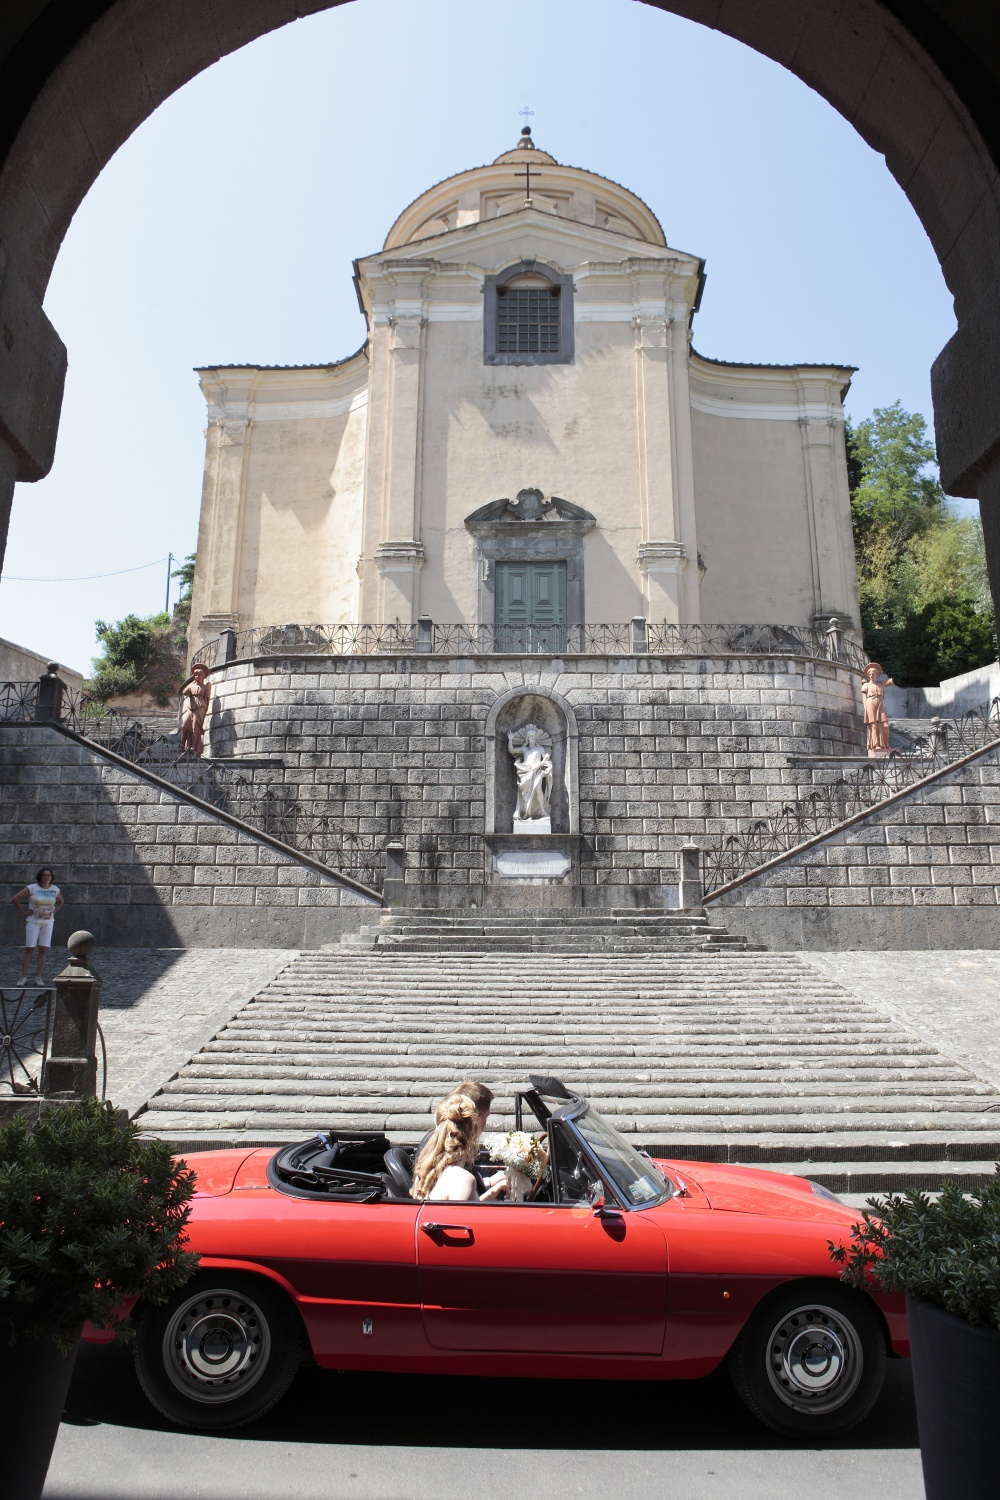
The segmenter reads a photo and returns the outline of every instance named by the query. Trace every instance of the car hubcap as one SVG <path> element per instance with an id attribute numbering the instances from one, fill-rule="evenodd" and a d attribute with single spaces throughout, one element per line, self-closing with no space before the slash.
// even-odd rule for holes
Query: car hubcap
<path id="1" fill-rule="evenodd" d="M 256 1304 L 244 1294 L 224 1288 L 186 1300 L 171 1317 L 164 1335 L 163 1348 L 164 1365 L 171 1382 L 193 1400 L 210 1403 L 232 1401 L 256 1383 L 266 1366 L 270 1352 L 270 1334 L 266 1319 Z"/>
<path id="2" fill-rule="evenodd" d="M 816 1414 L 839 1409 L 856 1390 L 862 1374 L 863 1358 L 859 1336 L 850 1321 L 832 1308 L 820 1306 L 803 1306 L 785 1315 L 773 1330 L 767 1346 L 767 1371 L 772 1388 L 784 1403 L 796 1410 Z"/>

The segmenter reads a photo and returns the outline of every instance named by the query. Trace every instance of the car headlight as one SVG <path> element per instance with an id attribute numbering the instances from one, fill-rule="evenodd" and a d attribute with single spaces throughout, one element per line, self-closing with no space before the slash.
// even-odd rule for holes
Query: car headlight
<path id="1" fill-rule="evenodd" d="M 816 1196 L 833 1201 L 838 1203 L 842 1202 L 839 1196 L 824 1186 L 808 1179 L 810 1188 Z"/>

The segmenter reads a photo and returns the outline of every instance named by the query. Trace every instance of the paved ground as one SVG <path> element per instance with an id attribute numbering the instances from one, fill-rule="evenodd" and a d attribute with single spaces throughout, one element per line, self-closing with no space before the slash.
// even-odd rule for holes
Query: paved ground
<path id="1" fill-rule="evenodd" d="M 281 950 L 104 948 L 94 952 L 94 965 L 103 980 L 100 1018 L 108 1049 L 107 1097 L 133 1113 L 295 956 L 296 952 Z M 23 949 L 2 949 L 0 986 L 15 989 Z M 46 980 L 51 981 L 66 961 L 65 950 L 56 949 L 47 964 Z"/>
<path id="2" fill-rule="evenodd" d="M 45 1500 L 440 1500 L 444 1497 L 509 1500 L 512 1493 L 536 1493 L 552 1500 L 617 1493 L 638 1500 L 728 1500 L 738 1490 L 742 1500 L 800 1500 L 805 1493 L 856 1493 L 877 1484 L 879 1500 L 919 1500 L 923 1496 L 908 1364 L 892 1361 L 882 1398 L 866 1423 L 840 1441 L 822 1446 L 782 1440 L 753 1422 L 722 1373 L 700 1382 L 657 1385 L 593 1382 L 517 1382 L 431 1377 L 345 1375 L 304 1368 L 279 1406 L 260 1422 L 233 1434 L 209 1437 L 173 1430 L 148 1406 L 133 1378 L 130 1353 L 113 1347 L 82 1350 L 44 1494 Z"/>
<path id="3" fill-rule="evenodd" d="M 919 1035 L 933 1040 L 941 1051 L 989 1083 L 1000 1088 L 1000 950 L 933 950 L 925 951 L 853 952 L 832 953 L 804 952 L 798 956 Z"/>

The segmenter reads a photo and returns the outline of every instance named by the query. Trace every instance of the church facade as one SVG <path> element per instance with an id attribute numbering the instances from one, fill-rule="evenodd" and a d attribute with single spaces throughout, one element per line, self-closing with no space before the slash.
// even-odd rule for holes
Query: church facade
<path id="1" fill-rule="evenodd" d="M 214 367 L 199 371 L 208 409 L 208 438 L 192 614 L 195 648 L 226 630 L 299 622 L 414 623 L 422 617 L 507 632 L 510 642 L 599 622 L 770 622 L 810 628 L 834 619 L 847 633 L 857 629 L 858 610 L 841 405 L 853 371 L 838 365 L 756 366 L 710 360 L 692 349 L 692 326 L 705 281 L 699 257 L 670 248 L 656 216 L 634 193 L 593 173 L 560 165 L 526 135 L 491 165 L 465 172 L 428 189 L 399 215 L 380 252 L 357 260 L 355 286 L 369 330 L 363 349 L 339 363 L 306 368 Z"/>
<path id="2" fill-rule="evenodd" d="M 432 186 L 397 218 L 381 251 L 356 262 L 356 289 L 369 329 L 364 349 L 341 363 L 307 368 L 219 367 L 199 371 L 210 418 L 192 613 L 193 654 L 209 668 L 208 756 L 265 830 L 413 906 L 673 906 L 681 846 L 694 839 L 719 871 L 711 851 L 830 773 L 829 758 L 862 755 L 857 597 L 841 404 L 853 371 L 837 364 L 770 367 L 715 362 L 694 352 L 690 335 L 705 279 L 700 259 L 669 247 L 655 215 L 634 194 L 606 179 L 556 162 L 527 136 L 495 162 Z"/>

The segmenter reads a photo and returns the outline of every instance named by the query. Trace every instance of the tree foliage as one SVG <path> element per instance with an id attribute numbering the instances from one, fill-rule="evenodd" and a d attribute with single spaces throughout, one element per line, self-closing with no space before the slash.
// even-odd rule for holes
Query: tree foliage
<path id="1" fill-rule="evenodd" d="M 102 646 L 102 655 L 92 663 L 93 675 L 88 685 L 91 693 L 102 700 L 145 691 L 162 707 L 175 701 L 184 677 L 195 555 L 191 553 L 170 576 L 181 581 L 181 593 L 171 614 L 161 612 L 145 618 L 130 614 L 114 624 L 99 619 L 95 623 L 96 635 Z"/>
<path id="2" fill-rule="evenodd" d="M 183 1162 L 175 1162 L 166 1143 L 139 1140 L 137 1126 L 120 1120 L 111 1104 L 87 1099 L 46 1111 L 33 1127 L 22 1113 L 0 1128 L 0 1338 L 11 1344 L 19 1337 L 50 1338 L 66 1352 L 73 1346 L 86 1319 L 129 1336 L 131 1325 L 120 1304 L 136 1298 L 161 1303 L 193 1273 L 199 1258 L 182 1247 L 195 1178 Z"/>
<path id="3" fill-rule="evenodd" d="M 863 634 L 866 650 L 902 685 L 931 685 L 996 659 L 995 622 L 986 569 L 982 528 L 978 519 L 956 517 L 933 470 L 936 455 L 921 414 L 906 412 L 898 401 L 847 430 L 848 471 Z"/>
<path id="4" fill-rule="evenodd" d="M 1000 1168 L 979 1194 L 965 1194 L 955 1180 L 946 1181 L 936 1202 L 922 1191 L 870 1200 L 861 1222 L 853 1227 L 850 1245 L 829 1245 L 832 1258 L 840 1266 L 842 1279 L 859 1290 L 868 1288 L 872 1280 L 888 1292 L 905 1292 L 936 1305 L 974 1325 L 1000 1329 Z"/>

